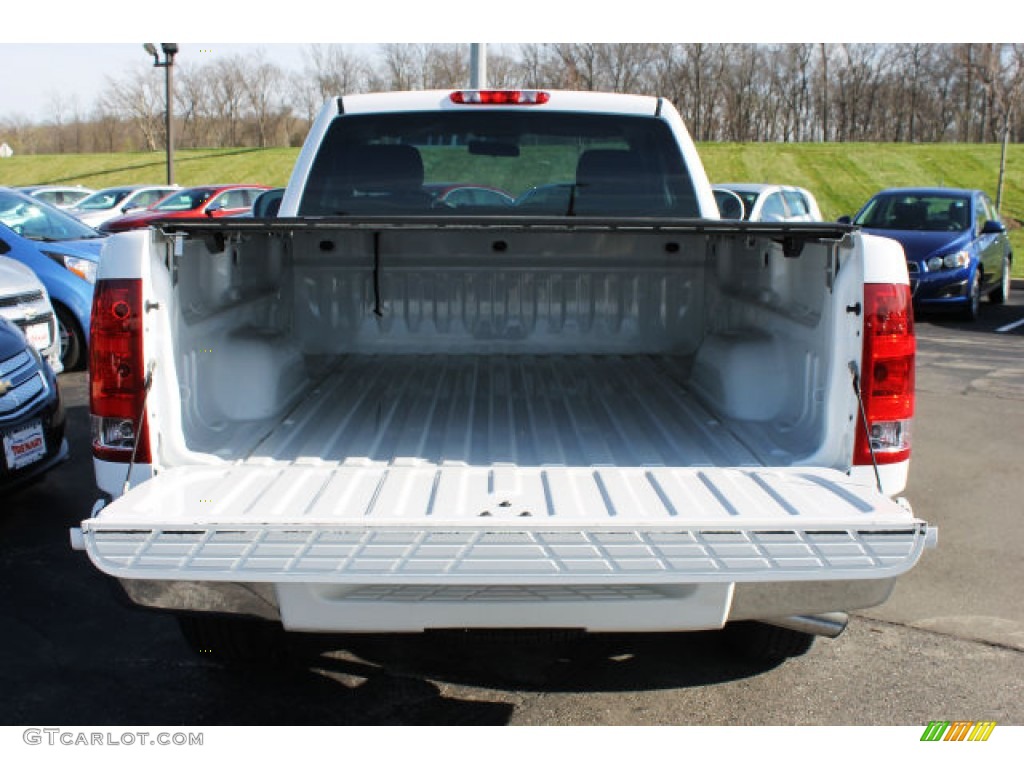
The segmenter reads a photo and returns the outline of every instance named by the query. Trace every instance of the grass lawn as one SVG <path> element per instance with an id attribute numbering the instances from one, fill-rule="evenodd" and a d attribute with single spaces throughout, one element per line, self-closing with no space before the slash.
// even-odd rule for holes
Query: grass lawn
<path id="1" fill-rule="evenodd" d="M 699 147 L 711 182 L 765 182 L 786 183 L 806 187 L 816 196 L 826 220 L 853 213 L 875 192 L 886 187 L 919 185 L 981 188 L 995 200 L 1000 158 L 999 144 L 878 144 L 874 143 L 780 144 L 701 143 Z M 0 159 L 0 185 L 13 186 L 48 183 L 80 184 L 96 188 L 120 184 L 161 182 L 166 179 L 164 152 L 64 155 L 29 155 Z M 246 182 L 285 186 L 298 153 L 298 148 L 241 149 L 179 150 L 175 156 L 175 181 L 184 186 L 224 182 Z M 1011 230 L 1011 240 L 1016 254 L 1024 254 L 1024 147 L 1009 146 L 1001 214 Z M 1014 265 L 1014 276 L 1024 277 L 1024 258 L 1017 258 Z"/>

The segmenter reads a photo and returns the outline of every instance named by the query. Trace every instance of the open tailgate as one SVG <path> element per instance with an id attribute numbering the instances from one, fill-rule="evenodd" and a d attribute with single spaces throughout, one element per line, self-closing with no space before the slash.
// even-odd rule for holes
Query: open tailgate
<path id="1" fill-rule="evenodd" d="M 412 462 L 407 464 L 275 465 L 234 464 L 221 467 L 179 467 L 163 472 L 116 500 L 82 524 L 80 543 L 100 570 L 120 578 L 286 583 L 385 584 L 461 583 L 468 584 L 707 583 L 891 578 L 911 569 L 936 533 L 900 504 L 832 469 L 806 468 L 539 467 L 442 465 Z"/>

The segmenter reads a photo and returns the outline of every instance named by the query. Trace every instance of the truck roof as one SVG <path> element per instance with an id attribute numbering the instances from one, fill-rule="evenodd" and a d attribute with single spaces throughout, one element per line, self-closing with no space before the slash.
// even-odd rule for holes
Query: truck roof
<path id="1" fill-rule="evenodd" d="M 525 93 L 545 93 L 549 97 L 546 103 L 503 105 L 473 103 L 469 104 L 456 104 L 450 97 L 457 91 L 469 92 L 473 89 L 439 89 L 437 90 L 386 92 L 348 95 L 339 97 L 333 102 L 338 110 L 345 114 L 376 113 L 396 111 L 435 111 L 439 109 L 488 110 L 501 109 L 587 112 L 644 115 L 654 115 L 658 113 L 660 99 L 656 97 L 614 93 L 567 91 L 540 89 L 521 90 Z"/>

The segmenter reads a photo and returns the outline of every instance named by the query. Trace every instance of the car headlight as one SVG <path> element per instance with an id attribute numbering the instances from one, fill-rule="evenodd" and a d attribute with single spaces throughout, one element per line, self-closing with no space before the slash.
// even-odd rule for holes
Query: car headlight
<path id="1" fill-rule="evenodd" d="M 43 251 L 44 254 L 74 274 L 93 285 L 96 281 L 97 267 L 97 263 L 83 258 L 47 251 Z"/>
<path id="2" fill-rule="evenodd" d="M 944 269 L 953 269 L 962 268 L 968 266 L 970 262 L 970 254 L 965 249 L 952 254 L 950 254 L 944 257 L 943 262 Z"/>
<path id="3" fill-rule="evenodd" d="M 926 264 L 929 272 L 935 272 L 943 269 L 950 270 L 963 268 L 968 266 L 970 262 L 970 253 L 966 250 L 962 250 L 944 256 L 935 256 L 928 259 Z"/>

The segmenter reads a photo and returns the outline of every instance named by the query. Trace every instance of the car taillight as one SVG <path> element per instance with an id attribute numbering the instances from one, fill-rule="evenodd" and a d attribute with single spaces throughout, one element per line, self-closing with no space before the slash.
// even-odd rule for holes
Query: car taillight
<path id="1" fill-rule="evenodd" d="M 871 448 L 878 464 L 891 464 L 908 460 L 911 449 L 911 420 L 914 409 L 915 341 L 910 286 L 894 284 L 866 284 L 864 332 L 860 387 Z M 857 430 L 854 458 L 855 465 L 872 465 L 872 454 L 864 428 Z"/>
<path id="2" fill-rule="evenodd" d="M 93 300 L 91 317 L 89 382 L 93 456 L 108 461 L 149 463 L 150 455 L 147 421 L 143 411 L 146 394 L 146 376 L 142 345 L 142 285 L 139 279 L 110 279 L 97 282 Z"/>
<path id="3" fill-rule="evenodd" d="M 458 104 L 520 105 L 536 105 L 548 103 L 551 95 L 546 91 L 529 90 L 459 90 L 451 93 L 450 97 L 452 102 Z"/>

